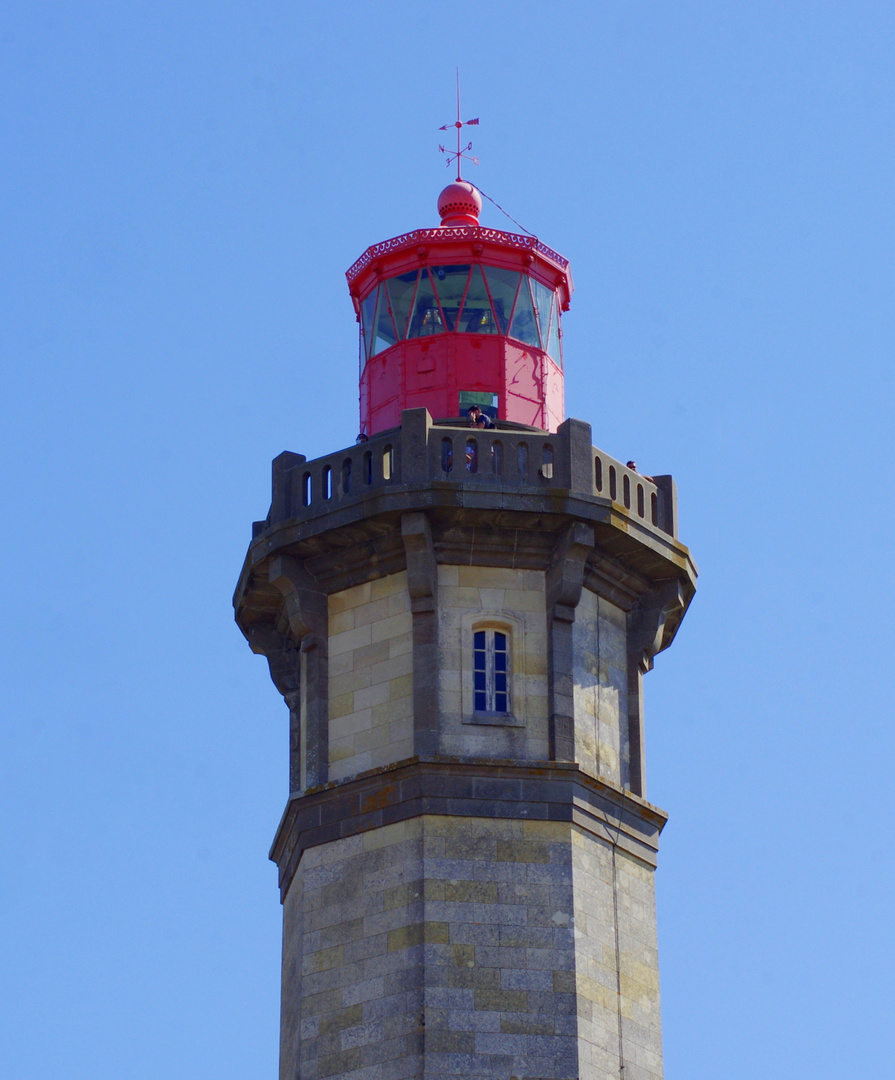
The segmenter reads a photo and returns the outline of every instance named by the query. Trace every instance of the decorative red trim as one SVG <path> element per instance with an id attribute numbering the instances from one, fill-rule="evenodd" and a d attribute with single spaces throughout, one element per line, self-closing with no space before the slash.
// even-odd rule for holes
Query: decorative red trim
<path id="1" fill-rule="evenodd" d="M 353 285 L 360 274 L 376 258 L 386 254 L 432 241 L 456 241 L 461 240 L 486 241 L 521 250 L 536 251 L 564 270 L 568 270 L 569 261 L 536 238 L 520 234 L 513 234 L 480 226 L 443 226 L 429 229 L 420 229 L 379 243 L 368 248 L 346 273 L 349 285 Z"/>

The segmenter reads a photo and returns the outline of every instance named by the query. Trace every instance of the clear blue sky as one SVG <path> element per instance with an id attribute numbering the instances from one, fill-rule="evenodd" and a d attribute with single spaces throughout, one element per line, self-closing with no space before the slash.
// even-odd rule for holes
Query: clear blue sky
<path id="1" fill-rule="evenodd" d="M 571 259 L 577 289 L 566 322 L 567 412 L 592 423 L 597 446 L 679 480 L 681 532 L 701 567 L 700 590 L 676 642 L 646 679 L 649 797 L 670 813 L 657 881 L 667 1080 L 744 1080 L 891 1076 L 893 989 L 893 565 L 893 134 L 895 7 L 889 2 L 622 0 L 413 3 L 8 0 L 0 12 L 1 435 L 5 644 L 0 656 L 3 689 L 0 1074 L 20 1080 L 230 1080 L 276 1076 L 280 919 L 275 870 L 265 857 L 286 797 L 287 711 L 233 623 L 230 599 L 251 529 L 269 506 L 269 460 L 285 448 L 313 456 L 352 443 L 356 430 L 356 327 L 342 274 L 368 244 L 436 221 L 435 197 L 448 176 L 437 152 L 438 126 L 452 118 L 454 67 L 459 64 L 479 165 L 472 178 L 530 230 Z M 509 224 L 487 203 L 483 224 Z"/>

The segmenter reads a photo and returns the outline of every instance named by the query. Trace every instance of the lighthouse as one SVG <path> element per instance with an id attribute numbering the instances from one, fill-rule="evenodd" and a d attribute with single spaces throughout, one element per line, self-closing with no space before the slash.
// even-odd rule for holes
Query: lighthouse
<path id="1" fill-rule="evenodd" d="M 554 431 L 564 418 L 560 313 L 568 309 L 572 287 L 567 260 L 533 237 L 483 228 L 478 224 L 483 200 L 474 185 L 459 179 L 446 187 L 437 200 L 441 224 L 434 229 L 419 229 L 367 249 L 346 274 L 361 326 L 360 402 L 362 431 L 373 433 L 399 424 L 403 408 L 424 407 L 435 417 L 463 417 L 470 406 L 479 405 L 488 416 Z"/>
<path id="2" fill-rule="evenodd" d="M 284 908 L 280 1080 L 448 1080 L 661 1080 L 662 1062 L 654 876 L 665 813 L 646 799 L 642 680 L 657 654 L 671 643 L 695 589 L 696 568 L 678 534 L 675 486 L 671 476 L 645 477 L 594 445 L 591 426 L 564 413 L 562 325 L 573 291 L 568 261 L 533 236 L 483 227 L 478 189 L 459 178 L 437 198 L 439 223 L 372 245 L 347 272 L 348 287 L 360 328 L 360 440 L 313 461 L 288 450 L 273 461 L 271 510 L 256 523 L 234 598 L 237 622 L 254 652 L 264 655 L 289 713 L 289 794 L 272 849 Z"/>

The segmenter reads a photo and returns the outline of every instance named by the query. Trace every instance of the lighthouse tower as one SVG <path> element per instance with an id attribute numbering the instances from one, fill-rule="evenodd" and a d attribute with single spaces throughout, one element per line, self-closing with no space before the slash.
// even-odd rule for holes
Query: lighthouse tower
<path id="1" fill-rule="evenodd" d="M 290 714 L 290 794 L 273 846 L 284 910 L 280 1080 L 448 1080 L 660 1080 L 662 1073 L 654 877 L 663 812 L 645 799 L 642 679 L 655 654 L 670 644 L 694 591 L 695 566 L 677 536 L 675 489 L 671 476 L 644 477 L 594 446 L 589 424 L 564 417 L 561 319 L 573 290 L 567 261 L 535 238 L 481 227 L 477 189 L 458 180 L 437 200 L 441 223 L 372 246 L 347 272 L 361 335 L 360 420 L 365 439 L 314 461 L 288 451 L 274 459 L 271 511 L 256 524 L 234 599 L 237 621 L 254 652 L 264 654 Z M 473 405 L 489 419 L 470 420 Z"/>

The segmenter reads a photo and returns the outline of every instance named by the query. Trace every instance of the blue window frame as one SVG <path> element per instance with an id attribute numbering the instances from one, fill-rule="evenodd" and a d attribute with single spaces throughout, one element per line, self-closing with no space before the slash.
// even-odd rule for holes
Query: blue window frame
<path id="1" fill-rule="evenodd" d="M 489 628 L 475 631 L 473 637 L 473 708 L 477 712 L 508 714 L 510 710 L 509 679 L 509 637 L 505 632 Z"/>

